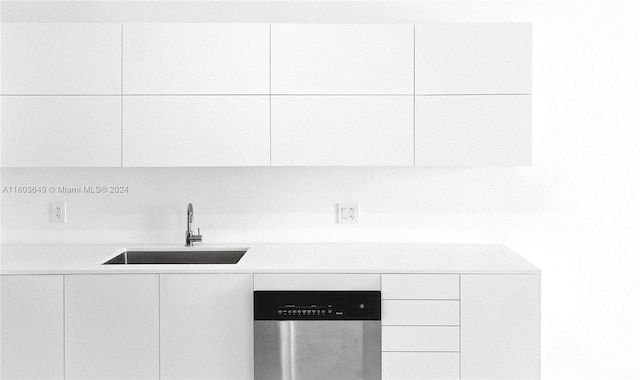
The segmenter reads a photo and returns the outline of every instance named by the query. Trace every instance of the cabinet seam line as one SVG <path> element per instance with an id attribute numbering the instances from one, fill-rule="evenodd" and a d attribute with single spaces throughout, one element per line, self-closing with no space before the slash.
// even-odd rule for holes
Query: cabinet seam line
<path id="1" fill-rule="evenodd" d="M 458 326 L 459 331 L 458 335 L 459 341 L 459 374 L 459 379 L 462 379 L 462 369 L 461 371 L 462 363 L 462 358 L 461 354 L 462 348 L 461 342 L 462 330 L 462 324 L 461 315 L 462 307 L 462 303 L 463 302 L 459 302 L 459 322 L 458 320 L 459 328 Z M 458 277 L 459 287 L 458 285 L 459 293 L 459 300 L 461 301 L 461 274 L 459 274 Z"/>
<path id="2" fill-rule="evenodd" d="M 414 168 L 416 165 L 416 26 L 414 23 L 413 28 L 413 149 L 413 160 Z"/>
<path id="3" fill-rule="evenodd" d="M 161 275 L 159 274 L 157 275 L 158 285 L 158 313 L 159 311 L 158 318 L 158 333 L 159 331 L 158 338 L 158 379 L 161 379 L 161 297 L 160 293 L 161 293 L 160 283 L 161 279 Z"/>
<path id="4" fill-rule="evenodd" d="M 273 25 L 269 24 L 269 143 L 269 166 L 272 166 L 272 26 Z"/>
<path id="5" fill-rule="evenodd" d="M 123 125 L 123 105 L 124 93 L 123 89 L 124 77 L 123 79 L 124 73 L 124 23 L 121 23 L 121 95 L 120 93 L 121 101 L 121 167 L 124 167 L 124 146 Z"/>
<path id="6" fill-rule="evenodd" d="M 63 295 L 63 331 L 63 378 L 66 378 L 66 296 L 66 277 L 64 274 L 62 277 L 63 287 L 62 285 Z"/>

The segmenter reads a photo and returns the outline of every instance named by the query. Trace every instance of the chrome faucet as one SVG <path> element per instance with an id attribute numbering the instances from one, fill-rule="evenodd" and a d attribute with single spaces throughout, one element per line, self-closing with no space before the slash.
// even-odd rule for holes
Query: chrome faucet
<path id="1" fill-rule="evenodd" d="M 193 234 L 191 227 L 191 223 L 193 223 L 193 208 L 192 203 L 188 203 L 187 210 L 187 229 L 185 235 L 185 246 L 189 247 L 193 246 L 193 242 L 202 242 L 202 235 L 200 234 L 200 230 L 198 227 L 198 234 Z"/>

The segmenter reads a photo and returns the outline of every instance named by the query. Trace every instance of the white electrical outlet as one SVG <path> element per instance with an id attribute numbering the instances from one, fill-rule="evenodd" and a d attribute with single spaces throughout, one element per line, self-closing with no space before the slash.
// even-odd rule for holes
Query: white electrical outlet
<path id="1" fill-rule="evenodd" d="M 58 223 L 66 223 L 66 202 L 51 202 L 51 222 Z"/>
<path id="2" fill-rule="evenodd" d="M 338 221 L 339 224 L 357 224 L 359 220 L 359 203 L 338 203 L 337 207 Z"/>

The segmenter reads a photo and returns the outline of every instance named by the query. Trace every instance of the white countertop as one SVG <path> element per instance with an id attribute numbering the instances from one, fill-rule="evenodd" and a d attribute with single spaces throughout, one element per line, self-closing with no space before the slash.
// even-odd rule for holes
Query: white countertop
<path id="1" fill-rule="evenodd" d="M 288 244 L 273 244 L 203 245 L 191 249 L 195 250 L 229 248 L 250 248 L 238 264 L 194 265 L 163 264 L 159 265 L 99 265 L 125 248 L 180 249 L 179 245 L 171 246 L 78 245 L 1 245 L 0 274 L 72 274 L 95 273 L 540 273 L 539 269 L 505 246 L 484 244 L 421 244 L 373 243 L 302 243 Z"/>

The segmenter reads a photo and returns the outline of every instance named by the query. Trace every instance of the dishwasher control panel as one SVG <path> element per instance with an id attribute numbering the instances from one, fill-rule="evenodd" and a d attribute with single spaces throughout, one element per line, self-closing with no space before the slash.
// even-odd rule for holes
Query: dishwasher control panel
<path id="1" fill-rule="evenodd" d="M 254 291 L 254 320 L 380 320 L 381 312 L 381 296 L 379 291 Z"/>

